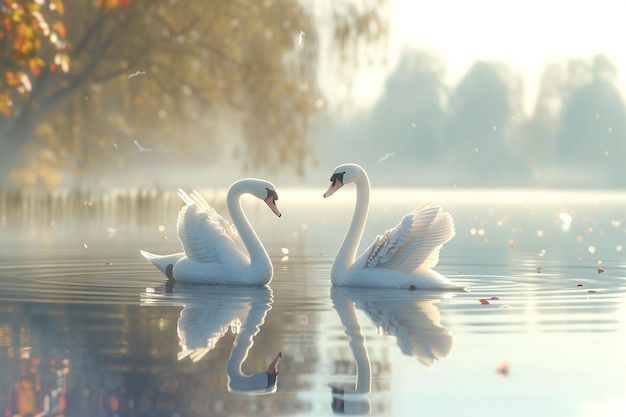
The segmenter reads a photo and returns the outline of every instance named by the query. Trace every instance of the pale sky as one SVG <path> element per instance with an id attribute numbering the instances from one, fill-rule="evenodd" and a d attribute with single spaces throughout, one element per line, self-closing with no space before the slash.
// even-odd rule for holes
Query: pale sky
<path id="1" fill-rule="evenodd" d="M 537 80 L 545 61 L 573 56 L 588 57 L 596 53 L 605 53 L 616 65 L 623 81 L 626 71 L 626 54 L 624 45 L 626 21 L 620 3 L 613 0 L 576 1 L 544 0 L 507 1 L 503 0 L 432 0 L 427 2 L 416 0 L 392 0 L 392 36 L 390 44 L 390 63 L 386 69 L 375 69 L 361 76 L 361 82 L 356 86 L 357 102 L 364 106 L 372 104 L 381 93 L 386 74 L 392 70 L 402 44 L 409 44 L 432 51 L 445 61 L 448 73 L 447 82 L 453 86 L 477 59 L 489 59 L 504 60 L 525 77 L 527 107 L 533 102 L 537 87 Z M 380 79 L 381 83 L 374 83 L 372 79 Z"/>

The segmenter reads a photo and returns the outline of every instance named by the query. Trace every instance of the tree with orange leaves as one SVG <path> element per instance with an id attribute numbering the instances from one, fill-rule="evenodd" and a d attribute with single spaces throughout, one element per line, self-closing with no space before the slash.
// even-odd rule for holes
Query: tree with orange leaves
<path id="1" fill-rule="evenodd" d="M 5 0 L 0 10 L 0 110 L 5 116 L 13 113 L 14 103 L 30 93 L 33 86 L 32 78 L 40 75 L 43 67 L 49 65 L 51 71 L 60 70 L 67 72 L 69 68 L 69 58 L 66 52 L 68 45 L 65 40 L 66 32 L 64 24 L 58 17 L 64 13 L 64 6 L 62 0 L 50 0 L 46 11 L 43 6 L 47 4 L 42 0 Z M 55 19 L 51 24 L 51 19 Z"/>
<path id="2" fill-rule="evenodd" d="M 301 174 L 311 157 L 308 132 L 324 101 L 317 85 L 318 61 L 320 57 L 316 24 L 321 23 L 300 0 L 97 0 L 62 0 L 65 4 L 64 25 L 54 39 L 63 39 L 64 51 L 39 49 L 43 63 L 39 75 L 28 73 L 31 89 L 12 99 L 11 115 L 0 115 L 0 186 L 7 183 L 6 168 L 15 164 L 13 180 L 20 184 L 38 184 L 53 188 L 62 182 L 61 172 L 79 175 L 117 173 L 139 158 L 135 144 L 137 140 L 155 151 L 141 157 L 149 157 L 153 163 L 171 163 L 176 156 L 206 164 L 229 152 L 249 169 L 291 167 Z M 386 25 L 377 12 L 384 0 L 336 0 L 328 3 L 334 30 L 335 51 L 344 59 L 357 56 L 356 48 L 367 46 L 385 37 Z M 61 0 L 28 0 L 45 10 L 47 19 L 60 10 Z M 237 137 L 238 144 L 234 147 L 232 137 Z"/>
<path id="3" fill-rule="evenodd" d="M 0 135 L 4 158 L 0 157 L 0 161 L 4 166 L 14 161 L 17 152 L 32 135 L 32 126 L 36 123 L 33 115 L 39 111 L 40 102 L 31 99 L 38 79 L 56 73 L 67 74 L 70 69 L 72 44 L 66 39 L 67 31 L 62 18 L 65 12 L 64 0 L 4 0 L 0 5 L 0 129 Z M 116 8 L 118 4 L 122 7 L 127 5 L 129 0 L 115 1 L 100 1 L 102 8 Z"/>

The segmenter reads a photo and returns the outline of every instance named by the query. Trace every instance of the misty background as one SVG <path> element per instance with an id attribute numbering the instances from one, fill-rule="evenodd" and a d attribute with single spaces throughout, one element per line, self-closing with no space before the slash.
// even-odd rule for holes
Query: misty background
<path id="1" fill-rule="evenodd" d="M 0 117 L 5 187 L 102 189 L 132 187 L 162 188 L 193 187 L 225 188 L 241 176 L 263 177 L 280 186 L 326 187 L 332 169 L 340 163 L 357 162 L 366 168 L 374 186 L 464 188 L 551 188 L 618 189 L 625 185 L 626 125 L 622 71 L 601 39 L 578 54 L 564 41 L 563 51 L 544 58 L 533 75 L 505 56 L 484 53 L 484 44 L 464 42 L 465 29 L 433 13 L 433 24 L 458 42 L 467 58 L 460 66 L 451 51 L 433 45 L 433 39 L 409 38 L 398 27 L 399 16 L 428 16 L 430 6 L 404 1 L 347 1 L 343 2 L 245 1 L 239 7 L 220 3 L 132 0 L 103 7 L 65 0 L 62 20 L 74 48 L 67 53 L 72 63 L 66 74 L 30 72 L 30 91 L 12 92 L 14 112 Z M 568 36 L 553 9 L 534 4 L 529 15 L 551 23 L 552 35 L 560 40 Z M 482 14 L 497 22 L 503 10 L 466 9 L 465 23 Z M 592 38 L 598 11 L 593 10 L 573 27 L 588 28 Z M 497 42 L 512 36 L 502 24 L 482 43 Z M 517 47 L 532 49 L 538 46 L 531 43 Z M 544 34 L 546 44 L 555 43 Z"/>

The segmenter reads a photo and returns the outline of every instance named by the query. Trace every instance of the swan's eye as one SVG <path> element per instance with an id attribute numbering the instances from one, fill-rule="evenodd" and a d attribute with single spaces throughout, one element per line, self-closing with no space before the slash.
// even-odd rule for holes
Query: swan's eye
<path id="1" fill-rule="evenodd" d="M 332 186 L 335 186 L 337 179 L 343 186 L 343 177 L 345 173 L 346 172 L 343 172 L 339 173 L 335 173 L 331 176 L 330 180 L 332 184 Z"/>
<path id="2" fill-rule="evenodd" d="M 266 200 L 270 198 L 272 198 L 273 201 L 277 201 L 278 200 L 278 196 L 277 193 L 273 190 L 268 189 L 270 188 L 266 188 L 267 192 L 267 195 Z"/>

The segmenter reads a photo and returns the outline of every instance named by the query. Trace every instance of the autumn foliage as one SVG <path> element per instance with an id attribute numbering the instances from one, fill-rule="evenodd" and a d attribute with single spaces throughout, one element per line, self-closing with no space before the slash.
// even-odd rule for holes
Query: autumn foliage
<path id="1" fill-rule="evenodd" d="M 131 166 L 169 164 L 176 160 L 191 164 L 211 164 L 224 157 L 238 160 L 244 170 L 295 168 L 298 174 L 304 174 L 305 164 L 313 158 L 308 135 L 318 114 L 325 106 L 324 95 L 317 84 L 320 54 L 316 24 L 320 19 L 298 0 L 96 0 L 0 0 L 0 188 L 3 184 L 55 187 L 72 178 L 98 178 L 110 181 Z M 331 34 L 337 42 L 341 68 L 354 68 L 345 64 L 360 48 L 369 46 L 386 33 L 376 11 L 384 0 L 360 0 L 361 8 L 347 7 L 353 0 L 333 1 L 328 17 L 338 29 Z M 137 141 L 154 150 L 148 154 L 137 152 Z"/>
<path id="2" fill-rule="evenodd" d="M 70 60 L 67 52 L 71 47 L 66 40 L 66 31 L 64 23 L 59 19 L 64 12 L 64 5 L 62 0 L 5 0 L 0 7 L 0 19 L 1 23 L 0 38 L 0 111 L 6 115 L 10 115 L 13 110 L 14 101 L 29 94 L 33 86 L 33 78 L 39 76 L 44 68 L 54 71 L 60 70 L 64 72 L 69 72 Z"/>
<path id="3" fill-rule="evenodd" d="M 98 8 L 102 9 L 107 8 L 111 9 L 119 7 L 126 7 L 129 3 L 130 0 L 99 0 L 98 3 Z"/>
<path id="4" fill-rule="evenodd" d="M 60 71 L 69 73 L 71 61 L 68 53 L 73 48 L 66 39 L 67 33 L 66 28 L 61 18 L 65 11 L 64 0 L 5 0 L 0 7 L 0 19 L 1 23 L 0 38 L 0 111 L 8 116 L 12 114 L 14 101 L 21 98 L 30 93 L 33 86 L 33 79 L 39 76 L 45 67 L 51 72 Z M 98 7 L 102 9 L 111 9 L 128 6 L 130 0 L 99 0 Z"/>

